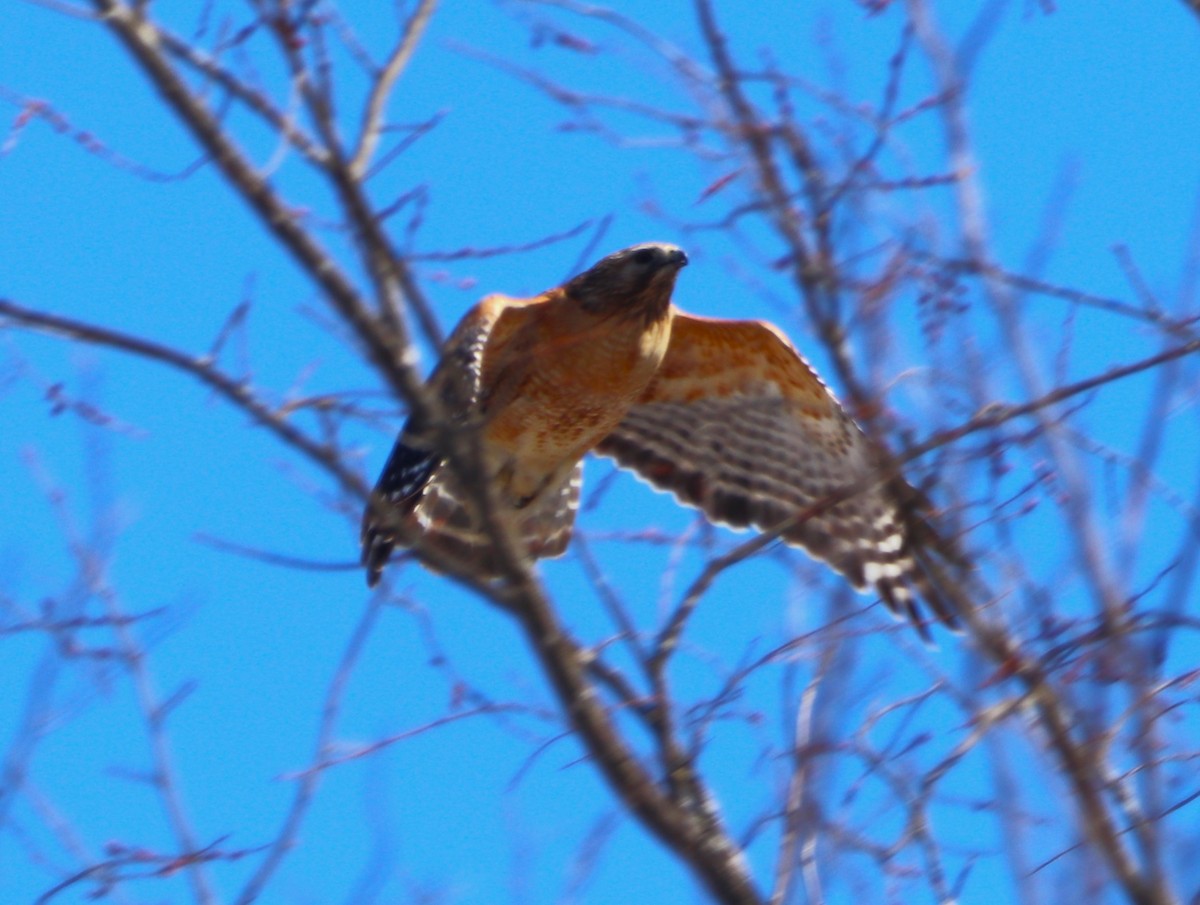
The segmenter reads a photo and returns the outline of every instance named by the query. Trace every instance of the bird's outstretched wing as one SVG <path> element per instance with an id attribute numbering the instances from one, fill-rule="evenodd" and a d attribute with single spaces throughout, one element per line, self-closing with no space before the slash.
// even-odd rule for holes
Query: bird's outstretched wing
<path id="1" fill-rule="evenodd" d="M 922 599 L 944 624 L 955 626 L 955 614 L 932 582 L 918 545 L 928 526 L 908 501 L 917 495 L 898 476 L 871 483 L 878 462 L 871 444 L 820 379 L 780 332 L 762 322 L 712 320 L 676 312 L 667 355 L 654 381 L 617 428 L 595 450 L 634 471 L 657 488 L 672 492 L 681 502 L 701 509 L 711 521 L 771 531 L 792 520 L 781 536 L 845 575 L 857 589 L 873 587 L 893 612 L 907 615 L 924 635 L 927 631 L 916 605 Z M 866 486 L 848 498 L 828 506 L 822 501 L 860 482 Z"/>

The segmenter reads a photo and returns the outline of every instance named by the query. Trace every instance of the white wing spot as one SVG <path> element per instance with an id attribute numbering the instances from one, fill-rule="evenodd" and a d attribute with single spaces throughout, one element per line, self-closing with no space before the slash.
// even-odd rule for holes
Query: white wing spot
<path id="1" fill-rule="evenodd" d="M 888 511 L 884 511 L 880 515 L 876 517 L 873 523 L 873 528 L 877 530 L 894 527 L 894 516 L 892 512 Z"/>
<path id="2" fill-rule="evenodd" d="M 876 549 L 881 553 L 887 554 L 899 552 L 903 544 L 903 536 L 897 533 L 894 533 L 876 543 Z"/>
<path id="3" fill-rule="evenodd" d="M 900 565 L 895 563 L 868 562 L 864 564 L 863 572 L 867 583 L 873 585 L 886 580 L 893 580 L 899 578 L 905 573 L 905 569 Z M 896 588 L 898 599 L 901 588 Z"/>

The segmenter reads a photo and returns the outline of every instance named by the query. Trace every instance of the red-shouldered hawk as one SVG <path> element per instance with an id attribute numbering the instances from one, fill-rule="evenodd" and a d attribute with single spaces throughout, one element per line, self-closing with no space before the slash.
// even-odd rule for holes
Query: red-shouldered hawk
<path id="1" fill-rule="evenodd" d="M 942 622 L 954 627 L 956 618 L 931 579 L 922 544 L 930 530 L 911 502 L 917 494 L 898 477 L 882 480 L 824 509 L 821 500 L 869 477 L 878 468 L 871 444 L 813 370 L 777 329 L 766 323 L 702 318 L 686 314 L 670 303 L 676 276 L 689 259 L 676 245 L 649 243 L 618 251 L 568 282 L 533 299 L 488 296 L 466 315 L 451 336 L 428 385 L 453 423 L 478 423 L 483 461 L 501 507 L 531 559 L 561 555 L 569 543 L 580 493 L 583 456 L 589 451 L 609 457 L 718 523 L 769 530 L 814 508 L 780 535 L 845 575 L 858 590 L 873 587 L 893 612 L 906 614 L 926 633 L 915 603 L 922 598 Z M 468 558 L 483 575 L 495 571 L 488 536 L 462 493 L 426 425 L 410 416 L 383 470 L 362 524 L 363 564 L 374 587 L 395 545 L 427 545 Z M 396 518 L 381 519 L 381 508 L 390 507 Z"/>

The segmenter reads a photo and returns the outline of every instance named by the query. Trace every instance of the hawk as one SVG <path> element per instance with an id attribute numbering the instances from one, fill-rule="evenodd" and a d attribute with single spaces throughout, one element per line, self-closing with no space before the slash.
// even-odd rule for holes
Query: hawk
<path id="1" fill-rule="evenodd" d="M 895 614 L 906 614 L 926 634 L 916 602 L 923 600 L 946 625 L 956 625 L 954 612 L 936 586 L 929 557 L 932 531 L 921 515 L 918 494 L 899 477 L 879 477 L 875 449 L 827 387 L 779 330 L 765 322 L 712 319 L 685 314 L 670 302 L 677 275 L 689 261 L 682 248 L 650 242 L 617 251 L 564 284 L 527 300 L 492 294 L 474 307 L 455 328 L 427 385 L 446 415 L 444 430 L 474 424 L 484 467 L 501 515 L 530 559 L 559 556 L 569 544 L 580 494 L 583 458 L 589 451 L 606 456 L 720 524 L 781 531 L 780 537 L 841 572 L 858 590 L 873 589 Z M 488 531 L 438 447 L 437 432 L 415 415 L 408 419 L 387 461 L 362 520 L 362 562 L 374 587 L 395 545 L 429 547 L 466 559 L 484 577 L 497 571 Z"/>

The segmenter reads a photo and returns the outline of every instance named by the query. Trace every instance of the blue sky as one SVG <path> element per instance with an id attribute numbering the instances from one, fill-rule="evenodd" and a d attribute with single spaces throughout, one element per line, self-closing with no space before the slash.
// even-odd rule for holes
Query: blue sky
<path id="1" fill-rule="evenodd" d="M 163 611 L 138 623 L 159 695 L 188 691 L 169 719 L 171 745 L 198 837 L 228 850 L 258 846 L 278 832 L 298 772 L 310 764 L 321 700 L 370 598 L 357 569 L 295 572 L 204 546 L 200 534 L 326 564 L 355 561 L 357 521 L 334 505 L 327 480 L 186 377 L 140 361 L 9 330 L 0 336 L 0 482 L 7 489 L 0 527 L 0 627 L 47 599 L 70 601 L 76 572 L 48 488 L 59 490 L 78 532 L 112 554 L 108 574 L 126 612 Z M 527 712 L 459 720 L 327 772 L 299 841 L 262 900 L 266 902 L 538 902 L 698 901 L 688 875 L 624 817 L 570 740 L 560 740 L 553 705 L 522 640 L 503 616 L 437 578 L 409 567 L 394 582 L 405 603 L 380 612 L 348 686 L 336 737 L 349 749 L 446 717 L 462 680 L 499 703 L 521 702 Z M 354 388 L 385 408 L 380 383 L 325 326 L 322 301 L 208 166 L 185 179 L 143 179 L 125 161 L 165 175 L 186 171 L 198 153 L 106 32 L 31 4 L 6 5 L 0 80 L 0 297 L 133 332 L 201 355 L 240 301 L 253 302 L 245 331 L 221 359 L 271 398 Z M 443 121 L 380 180 L 381 198 L 419 186 L 428 194 L 411 252 L 511 245 L 612 218 L 593 256 L 648 238 L 679 242 L 692 254 L 675 299 L 692 312 L 775 319 L 805 351 L 814 345 L 801 310 L 778 308 L 787 286 L 767 265 L 771 245 L 754 226 L 737 239 L 680 225 L 721 213 L 696 200 L 732 163 L 692 159 L 657 141 L 669 132 L 619 113 L 610 121 L 638 140 L 623 148 L 563 127 L 565 111 L 465 49 L 552 71 L 566 84 L 680 108 L 690 103 L 659 66 L 611 32 L 561 15 L 555 20 L 601 43 L 599 55 L 530 44 L 523 4 L 445 4 L 400 86 L 395 118 L 412 123 L 441 112 Z M 973 62 L 968 108 L 999 261 L 1019 271 L 1050 249 L 1038 275 L 1091 293 L 1137 301 L 1112 249 L 1126 247 L 1150 290 L 1175 303 L 1200 216 L 1200 23 L 1179 3 L 1062 2 L 1051 15 L 1032 1 L 998 3 L 994 33 Z M 0 805 L 0 899 L 28 902 L 82 863 L 47 828 L 44 806 L 62 815 L 91 859 L 109 842 L 171 851 L 162 811 L 144 781 L 149 748 L 128 679 L 102 655 L 56 659 L 52 638 L 25 632 L 0 635 L 0 752 L 10 760 L 32 701 L 41 736 L 26 792 Z M 708 697 L 733 668 L 869 600 L 853 598 L 797 558 L 769 558 L 726 576 L 696 615 L 677 683 L 683 696 Z M 754 61 L 761 46 L 804 78 L 874 104 L 895 41 L 899 8 L 869 17 L 855 3 L 778 4 L 754 17 L 720 4 L 735 51 Z M 743 833 L 774 799 L 782 765 L 761 755 L 785 730 L 779 717 L 813 668 L 805 657 L 750 679 L 745 694 L 714 726 L 706 756 L 730 824 Z M 949 638 L 929 652 L 906 634 L 889 630 L 843 662 L 843 723 L 949 675 L 966 682 L 979 671 Z M 532 294 L 570 275 L 594 230 L 526 254 L 418 266 L 431 302 L 447 326 L 484 292 Z M 995 776 L 983 756 L 962 769 L 936 817 L 953 831 L 952 869 L 971 861 L 963 902 L 1015 900 L 994 824 L 971 812 Z M 675 567 L 664 549 L 596 540 L 590 545 L 633 610 L 650 625 L 700 568 L 694 553 Z M 1071 324 L 1070 380 L 1154 353 L 1161 339 L 1120 319 L 1090 312 Z M 582 520 L 584 531 L 694 527 L 694 516 L 625 475 Z M 914 313 L 878 366 L 894 379 L 917 370 L 896 403 L 936 426 L 956 423 L 955 414 L 935 411 Z M 574 555 L 542 569 L 569 626 L 593 641 L 612 633 Z M 1127 450 L 1151 384 L 1137 381 L 1103 390 L 1084 417 L 1093 437 Z M 1157 477 L 1186 498 L 1195 493 L 1196 399 L 1181 394 Z M 861 226 L 863 243 L 918 220 L 937 233 L 951 207 L 948 193 L 884 198 Z M 698 31 L 688 3 L 616 4 L 688 52 L 699 52 Z M 873 886 L 850 856 L 832 866 L 831 901 L 902 899 L 905 886 Z M 1035 514 L 1020 534 L 1037 575 L 1052 576 L 1065 562 L 1063 538 Z M 892 153 L 921 170 L 944 159 L 934 120 L 914 122 Z M 283 160 L 275 178 L 297 205 L 328 213 L 329 199 L 295 160 Z M 59 384 L 117 419 L 104 429 L 51 409 L 46 390 Z M 400 414 L 387 425 L 351 431 L 363 473 L 375 476 Z M 1053 350 L 1067 328 L 1064 304 L 1032 297 L 1029 327 Z M 962 715 L 940 701 L 918 716 L 941 754 L 955 745 Z M 186 901 L 188 887 L 180 877 L 128 885 L 126 902 Z M 16 132 L 17 97 L 44 99 L 71 124 L 67 135 L 38 120 Z M 865 801 L 832 801 L 885 836 L 904 816 Z M 254 856 L 212 868 L 214 883 L 230 901 L 258 862 Z M 377 52 L 393 29 L 389 11 L 347 10 Z M 1064 848 L 1063 827 L 1035 825 L 1027 840 L 1034 865 Z M 952 40 L 972 26 L 968 4 L 937 4 Z M 1038 879 L 1049 898 L 1080 868 L 1069 857 Z M 929 89 L 926 67 L 914 61 L 904 94 L 912 102 Z M 606 833 L 594 871 L 579 867 L 584 839 Z M 1165 548 L 1178 541 L 1177 513 L 1152 520 Z M 260 163 L 275 150 L 268 136 L 249 130 L 244 141 Z M 1037 764 L 1037 750 L 1008 739 L 1009 762 Z M 828 768 L 830 789 L 854 786 L 855 768 Z M 766 836 L 749 851 L 761 877 L 771 863 Z M 1025 788 L 1055 787 L 1035 769 L 1015 767 Z M 977 340 L 985 355 L 1003 355 L 1002 343 L 982 325 Z M 1198 880 L 1180 847 L 1171 868 L 1194 888 Z M 999 370 L 992 390 L 1016 402 L 1020 390 Z M 1194 836 L 1195 814 L 1184 808 L 1173 827 Z M 96 135 L 108 152 L 88 153 L 78 134 Z M 1137 565 L 1148 581 L 1163 564 L 1151 555 Z M 877 608 L 858 617 L 865 630 L 886 619 Z M 611 468 L 589 463 L 593 488 Z M 1066 586 L 1064 610 L 1081 605 Z"/>

